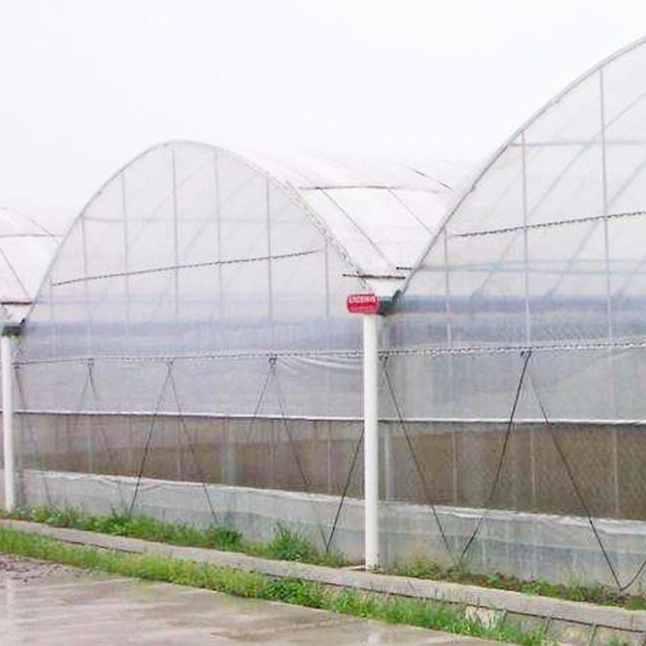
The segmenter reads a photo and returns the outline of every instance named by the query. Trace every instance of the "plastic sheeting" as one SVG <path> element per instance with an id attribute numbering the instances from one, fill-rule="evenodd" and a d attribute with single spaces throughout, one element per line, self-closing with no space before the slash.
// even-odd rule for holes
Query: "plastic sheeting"
<path id="1" fill-rule="evenodd" d="M 518 348 L 551 349 L 540 357 L 541 375 L 536 378 L 548 393 L 548 409 L 563 419 L 645 419 L 646 410 L 634 387 L 643 377 L 643 346 L 646 341 L 646 257 L 642 242 L 646 218 L 646 42 L 642 40 L 587 73 L 550 103 L 514 135 L 490 161 L 456 201 L 446 221 L 411 278 L 390 329 L 390 347 L 411 353 L 399 371 L 408 377 L 398 386 L 419 403 L 410 405 L 409 415 L 502 418 L 509 416 L 518 366 L 500 351 Z M 418 356 L 430 351 L 473 355 L 435 361 L 438 374 Z M 441 380 L 444 394 L 432 399 L 414 385 L 422 380 Z M 502 399 L 489 392 L 503 382 L 508 390 Z"/>
<path id="2" fill-rule="evenodd" d="M 341 243 L 351 259 L 360 269 L 372 291 L 381 296 L 391 296 L 401 285 L 412 265 L 418 260 L 429 240 L 437 231 L 445 212 L 451 189 L 457 183 L 459 175 L 446 164 L 436 162 L 431 168 L 412 166 L 405 162 L 368 158 L 341 159 L 313 158 L 297 155 L 268 156 L 255 153 L 245 153 L 246 157 L 269 172 L 282 183 L 295 188 L 306 203 L 316 213 L 332 236 Z"/>
<path id="3" fill-rule="evenodd" d="M 543 394 L 544 412 L 533 398 L 519 401 L 516 419 L 607 420 L 644 420 L 646 412 L 634 386 L 644 375 L 646 258 L 641 243 L 646 192 L 646 46 L 643 40 L 583 76 L 520 129 L 460 194 L 442 227 L 438 210 L 447 193 L 442 178 L 398 164 L 239 154 L 199 144 L 170 144 L 152 149 L 117 173 L 87 206 L 65 240 L 41 290 L 20 349 L 19 366 L 27 410 L 180 411 L 217 414 L 354 417 L 360 413 L 360 321 L 344 312 L 347 293 L 367 290 L 394 296 L 406 275 L 424 241 L 432 241 L 392 314 L 383 321 L 381 344 L 405 418 L 508 420 L 519 379 L 522 347 L 535 349 L 530 365 L 535 390 Z M 172 365 L 180 403 L 168 403 L 165 379 Z M 270 376 L 286 395 L 271 402 L 261 396 Z M 397 413 L 383 396 L 382 415 L 393 418 Z"/>
<path id="4" fill-rule="evenodd" d="M 69 218 L 49 214 L 45 217 L 35 214 L 27 215 L 8 208 L 0 207 L 0 303 L 2 307 L 2 320 L 19 324 L 27 314 L 69 223 Z"/>
<path id="5" fill-rule="evenodd" d="M 514 136 L 489 163 L 473 184 L 467 187 L 410 282 L 403 303 L 407 310 L 424 313 L 426 321 L 442 320 L 429 341 L 441 346 L 456 347 L 467 345 L 591 341 L 611 341 L 629 337 L 644 337 L 645 260 L 641 236 L 646 216 L 646 87 L 644 80 L 646 45 L 642 42 L 592 71 L 552 102 Z"/>
<path id="6" fill-rule="evenodd" d="M 22 339 L 19 354 L 21 396 L 27 409 L 69 411 L 89 410 L 231 414 L 281 414 L 280 400 L 258 402 L 268 374 L 289 396 L 282 408 L 286 415 L 357 416 L 360 410 L 360 321 L 345 311 L 346 295 L 367 290 L 392 298 L 440 222 L 448 192 L 447 184 L 409 166 L 377 160 L 336 161 L 303 157 L 283 162 L 192 143 L 170 143 L 149 150 L 117 173 L 94 197 L 74 223 L 46 277 Z M 171 366 L 180 401 L 167 404 L 165 380 Z"/>
<path id="7" fill-rule="evenodd" d="M 126 360 L 98 359 L 85 361 L 47 362 L 20 365 L 17 374 L 17 406 L 22 410 L 58 411 L 73 414 L 83 411 L 101 412 L 189 414 L 274 417 L 293 417 L 358 418 L 361 414 L 361 362 L 359 356 L 289 356 L 274 358 L 270 356 L 160 360 Z"/>
<path id="8" fill-rule="evenodd" d="M 213 522 L 213 511 L 220 522 L 224 519 L 252 540 L 270 540 L 276 523 L 308 536 L 321 550 L 330 534 L 338 506 L 338 497 L 290 492 L 264 491 L 242 488 L 144 479 L 137 485 L 136 478 L 112 477 L 27 470 L 25 474 L 25 494 L 29 504 L 81 508 L 91 513 L 106 513 L 128 507 L 138 486 L 137 512 L 165 520 L 207 526 Z M 566 584 L 577 583 L 614 585 L 614 580 L 590 530 L 586 519 L 499 511 L 491 511 L 475 548 L 469 553 L 468 566 L 475 572 L 500 573 L 528 580 L 543 580 Z M 407 562 L 417 556 L 447 565 L 452 565 L 451 555 L 459 554 L 481 517 L 480 510 L 437 507 L 437 515 L 446 531 L 451 554 L 447 553 L 428 507 L 392 503 L 381 506 L 384 563 Z M 616 566 L 620 580 L 629 581 L 643 562 L 643 546 L 646 530 L 643 521 L 598 521 L 597 531 L 607 545 L 609 558 Z M 339 518 L 332 545 L 350 560 L 360 560 L 363 555 L 363 506 L 360 501 L 348 500 Z M 634 583 L 633 590 L 639 590 L 645 580 L 643 574 Z"/>

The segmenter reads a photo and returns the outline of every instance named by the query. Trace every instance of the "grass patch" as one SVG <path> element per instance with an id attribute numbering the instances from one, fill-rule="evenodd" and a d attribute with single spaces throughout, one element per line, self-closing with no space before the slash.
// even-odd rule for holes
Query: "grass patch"
<path id="1" fill-rule="evenodd" d="M 10 517 L 42 523 L 53 526 L 77 529 L 177 545 L 209 548 L 223 550 L 242 551 L 244 546 L 240 532 L 227 526 L 214 526 L 204 529 L 199 529 L 186 524 L 173 524 L 160 521 L 150 517 L 121 514 L 116 512 L 105 515 L 91 515 L 76 509 L 56 509 L 45 507 L 18 511 Z"/>
<path id="2" fill-rule="evenodd" d="M 169 523 L 145 516 L 127 514 L 114 511 L 110 514 L 98 515 L 89 514 L 77 509 L 59 509 L 47 507 L 37 507 L 30 509 L 20 509 L 2 517 L 43 523 L 51 526 L 77 529 L 177 545 L 215 549 L 225 551 L 234 551 L 260 557 L 281 560 L 290 560 L 335 567 L 346 564 L 341 555 L 335 552 L 320 552 L 306 536 L 281 524 L 276 525 L 271 541 L 265 543 L 246 541 L 240 532 L 229 526 L 213 525 L 204 529 L 185 524 Z"/>
<path id="3" fill-rule="evenodd" d="M 417 578 L 448 581 L 491 588 L 521 592 L 527 594 L 584 602 L 623 607 L 630 610 L 646 610 L 646 597 L 642 594 L 631 595 L 621 594 L 603 585 L 585 585 L 575 582 L 568 585 L 549 583 L 541 580 L 526 581 L 510 576 L 499 574 L 483 575 L 470 572 L 465 567 L 455 567 L 443 568 L 436 563 L 426 559 L 417 559 L 409 563 L 396 564 L 391 568 L 382 569 L 382 573 L 393 574 Z"/>
<path id="4" fill-rule="evenodd" d="M 335 553 L 320 553 L 306 536 L 299 532 L 291 529 L 280 523 L 274 529 L 272 538 L 267 544 L 249 545 L 249 553 L 268 558 L 333 566 L 339 566 L 344 564 L 342 557 Z"/>
<path id="5" fill-rule="evenodd" d="M 488 626 L 467 614 L 464 608 L 437 602 L 395 597 L 346 589 L 327 588 L 320 584 L 293 578 L 280 579 L 257 573 L 226 569 L 211 565 L 169 558 L 152 554 L 134 554 L 115 552 L 70 544 L 12 529 L 0 528 L 0 551 L 20 556 L 54 561 L 68 565 L 156 581 L 163 581 L 213 590 L 237 596 L 277 601 L 323 609 L 354 616 L 416 626 L 527 646 L 538 646 L 546 642 L 542 630 L 529 633 L 500 621 Z"/>
<path id="6" fill-rule="evenodd" d="M 340 554 L 335 552 L 328 553 L 320 552 L 305 535 L 280 524 L 275 527 L 271 540 L 265 543 L 247 541 L 240 532 L 229 526 L 213 526 L 203 529 L 184 524 L 169 523 L 144 516 L 132 516 L 114 511 L 104 515 L 91 515 L 76 509 L 60 509 L 45 507 L 37 507 L 32 509 L 20 509 L 8 515 L 0 513 L 0 517 L 4 517 L 37 522 L 59 527 L 64 527 L 129 537 L 170 544 L 240 552 L 269 559 L 288 560 L 338 567 L 346 564 Z M 447 568 L 427 559 L 416 560 L 381 569 L 381 573 L 445 581 L 520 592 L 533 595 L 622 607 L 631 610 L 646 610 L 646 596 L 642 594 L 620 594 L 603 585 L 583 585 L 575 582 L 568 585 L 552 584 L 545 581 L 526 581 L 513 577 L 499 574 L 483 575 L 470 572 L 464 566 Z"/>

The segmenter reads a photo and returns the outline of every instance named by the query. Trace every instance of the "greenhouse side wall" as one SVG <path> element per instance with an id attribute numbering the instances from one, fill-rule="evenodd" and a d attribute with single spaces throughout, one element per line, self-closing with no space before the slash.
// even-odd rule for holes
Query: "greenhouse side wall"
<path id="1" fill-rule="evenodd" d="M 398 421 L 381 422 L 381 497 L 383 501 L 462 508 L 490 508 L 539 513 L 585 516 L 588 510 L 594 517 L 641 520 L 646 519 L 646 502 L 643 496 L 645 450 L 642 424 L 595 424 L 555 423 L 553 429 L 567 462 L 563 461 L 551 435 L 540 422 L 515 424 L 509 438 L 505 422 L 406 422 L 405 432 Z M 152 420 L 150 416 L 25 414 L 19 418 L 24 468 L 35 471 L 59 471 L 281 490 L 361 499 L 363 495 L 362 456 L 356 456 L 361 435 L 360 420 L 298 420 L 161 416 L 154 422 L 154 436 L 147 442 Z M 502 445 L 506 454 L 500 466 Z"/>
<path id="2" fill-rule="evenodd" d="M 352 470 L 352 457 L 360 430 L 359 421 L 290 421 L 290 431 L 297 439 L 295 444 L 286 439 L 282 420 L 256 420 L 255 438 L 246 443 L 231 433 L 246 433 L 252 420 L 200 418 L 188 421 L 194 437 L 209 437 L 193 451 L 177 442 L 177 426 L 188 422 L 172 416 L 160 420 L 157 453 L 141 473 L 143 445 L 134 457 L 130 440 L 120 455 L 117 446 L 101 451 L 98 427 L 113 437 L 129 427 L 142 440 L 151 419 L 104 416 L 72 418 L 64 416 L 21 415 L 23 442 L 34 432 L 54 430 L 67 449 L 61 456 L 31 456 L 22 473 L 22 492 L 28 504 L 79 508 L 94 513 L 143 513 L 168 521 L 207 526 L 214 523 L 233 525 L 251 540 L 270 540 L 279 523 L 307 536 L 320 550 L 333 549 L 352 562 L 363 561 L 363 509 L 360 459 Z M 476 423 L 412 423 L 405 438 L 398 422 L 382 423 L 382 454 L 391 460 L 381 466 L 383 489 L 380 510 L 381 559 L 384 564 L 411 562 L 420 557 L 449 566 L 463 553 L 475 531 L 481 528 L 464 561 L 472 571 L 565 583 L 616 584 L 575 497 L 567 491 L 570 483 L 557 458 L 544 461 L 538 482 L 542 496 L 532 513 L 509 511 L 532 501 L 527 480 L 527 435 L 542 435 L 535 425 L 519 425 L 508 447 L 506 468 L 496 500 L 482 501 L 491 486 L 504 435 L 503 424 L 490 429 Z M 596 530 L 622 582 L 629 580 L 641 564 L 646 527 L 643 522 L 596 520 Z M 597 445 L 589 457 L 598 456 L 609 428 L 595 428 L 584 433 L 595 437 Z M 581 427 L 564 430 L 576 454 L 580 451 Z M 130 466 L 123 475 L 110 475 L 117 459 Z M 584 495 L 596 491 L 597 479 L 582 480 Z M 539 509 L 555 505 L 560 504 L 559 515 L 539 513 Z M 416 472 L 417 463 L 423 465 L 423 474 Z M 613 499 L 601 501 L 611 508 Z M 629 428 L 636 435 L 644 429 Z M 429 506 L 428 492 L 435 498 Z"/>
<path id="3" fill-rule="evenodd" d="M 510 420 L 526 357 L 519 351 L 476 357 L 470 354 L 450 358 L 462 389 L 447 382 L 447 356 L 430 353 L 384 355 L 380 380 L 382 409 L 381 480 L 382 557 L 385 563 L 426 557 L 450 566 L 484 519 L 466 560 L 472 569 L 556 581 L 613 582 L 588 525 L 586 513 L 620 521 L 597 521 L 609 552 L 626 581 L 642 559 L 641 540 L 643 522 L 643 424 L 585 420 L 574 421 L 526 419 L 539 413 L 532 388 L 541 372 L 541 353 L 530 356 L 532 375 L 523 381 L 516 415 Z M 200 393 L 191 383 L 204 383 L 207 368 L 182 370 L 182 364 L 128 362 L 119 369 L 118 381 L 136 385 L 145 376 L 158 387 L 149 400 L 160 403 L 157 413 L 110 413 L 100 410 L 101 363 L 92 364 L 92 380 L 86 363 L 79 364 L 81 391 L 70 399 L 84 405 L 76 412 L 20 412 L 18 425 L 22 444 L 24 500 L 31 504 L 70 505 L 97 512 L 149 513 L 165 519 L 196 523 L 229 522 L 256 539 L 268 539 L 279 521 L 311 537 L 322 550 L 329 545 L 352 560 L 362 560 L 362 486 L 361 421 L 358 415 L 310 419 L 291 412 L 304 402 L 324 404 L 325 395 L 303 382 L 310 369 L 293 357 L 261 359 L 248 374 L 253 384 L 249 404 L 257 415 L 199 415 L 176 410 L 182 392 Z M 359 358 L 345 358 L 333 383 L 343 383 L 349 410 L 360 387 Z M 487 406 L 489 418 L 450 419 L 449 392 L 472 393 L 471 409 Z M 234 393 L 226 388 L 228 370 L 219 370 L 208 391 L 234 402 Z M 573 401 L 554 377 L 554 367 L 548 360 L 546 373 L 564 405 Z M 445 420 L 417 419 L 408 412 L 427 413 L 434 409 L 448 416 Z M 23 393 L 29 380 L 29 365 L 17 370 Z M 464 374 L 473 376 L 472 388 L 466 392 Z M 594 350 L 607 358 L 627 353 Z M 585 385 L 594 400 L 594 380 Z M 402 378 L 421 385 L 403 387 Z M 41 374 L 34 383 L 46 384 Z"/>

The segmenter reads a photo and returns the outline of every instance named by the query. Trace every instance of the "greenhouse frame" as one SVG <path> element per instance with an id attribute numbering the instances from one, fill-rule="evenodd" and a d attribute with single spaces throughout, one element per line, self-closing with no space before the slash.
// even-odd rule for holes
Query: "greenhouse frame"
<path id="1" fill-rule="evenodd" d="M 642 583 L 646 549 L 646 405 L 639 389 L 646 371 L 646 254 L 639 241 L 646 219 L 646 41 L 642 39 L 594 67 L 532 116 L 468 181 L 441 163 L 428 168 L 380 159 L 261 154 L 175 141 L 150 149 L 118 171 L 88 203 L 57 248 L 16 341 L 12 383 L 21 461 L 20 496 L 29 504 L 73 505 L 97 512 L 117 508 L 195 523 L 227 522 L 255 538 L 266 538 L 276 523 L 286 523 L 357 562 L 364 557 L 364 393 L 362 317 L 346 312 L 348 294 L 373 294 L 379 302 L 378 324 L 379 460 L 379 563 L 426 557 L 448 564 L 466 563 L 475 570 L 563 582 L 574 579 L 605 583 L 625 591 Z"/>

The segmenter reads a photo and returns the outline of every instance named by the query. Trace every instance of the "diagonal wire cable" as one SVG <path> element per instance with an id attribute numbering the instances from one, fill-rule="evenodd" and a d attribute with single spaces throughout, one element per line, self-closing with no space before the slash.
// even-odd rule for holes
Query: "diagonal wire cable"
<path id="1" fill-rule="evenodd" d="M 420 461 L 414 446 L 404 419 L 402 408 L 395 394 L 394 388 L 385 362 L 383 370 L 387 387 L 396 412 L 397 418 L 412 458 L 423 488 L 425 497 L 434 519 L 438 527 L 443 544 L 451 560 L 455 560 L 449 541 L 433 500 L 429 484 L 426 478 Z"/>
<path id="2" fill-rule="evenodd" d="M 169 361 L 167 365 L 167 373 L 163 383 L 161 389 L 150 424 L 138 473 L 133 497 L 128 510 L 128 518 L 132 518 L 133 513 L 140 487 L 151 442 L 156 421 L 162 402 L 167 385 L 171 376 L 171 370 L 172 362 Z"/>
<path id="3" fill-rule="evenodd" d="M 118 475 L 118 468 L 116 459 L 112 447 L 108 441 L 106 431 L 102 424 L 98 424 L 99 434 L 102 440 L 107 455 L 110 468 L 115 475 Z M 95 402 L 99 399 L 94 376 L 94 363 L 93 359 L 89 359 L 87 364 L 88 370 L 88 375 L 86 383 L 89 387 Z M 126 505 L 125 500 L 120 479 L 116 478 L 116 483 L 121 509 L 125 511 Z M 83 400 L 81 400 L 77 414 L 80 410 Z M 87 387 L 84 391 L 86 394 Z"/>
<path id="4" fill-rule="evenodd" d="M 640 567 L 636 570 L 635 574 L 631 577 L 627 583 L 619 587 L 619 593 L 621 594 L 627 591 L 640 577 L 643 573 L 646 568 L 646 558 L 642 563 Z"/>
<path id="5" fill-rule="evenodd" d="M 480 531 L 483 525 L 488 512 L 497 491 L 507 450 L 515 415 L 522 390 L 529 363 L 532 353 L 531 349 L 524 351 L 520 353 L 524 360 L 514 399 L 509 419 L 507 425 L 504 440 L 493 483 L 485 504 L 485 510 L 460 554 L 459 561 L 461 564 Z"/>
<path id="6" fill-rule="evenodd" d="M 93 359 L 89 359 L 87 363 L 88 367 L 88 372 L 83 383 L 80 396 L 75 407 L 75 412 L 72 416 L 73 424 L 75 435 L 78 431 L 81 407 L 84 405 L 87 393 L 91 380 L 91 374 L 90 365 Z M 92 472 L 93 456 L 93 448 L 88 448 L 87 453 L 88 467 L 88 471 Z"/>
<path id="7" fill-rule="evenodd" d="M 274 380 L 281 418 L 281 424 L 287 437 L 294 459 L 296 465 L 304 485 L 307 494 L 312 494 L 312 488 L 299 456 L 294 439 L 287 422 L 287 418 L 285 410 L 285 401 L 282 389 L 276 372 L 277 362 L 276 357 L 270 357 L 270 368 Z M 319 531 L 324 546 L 326 543 L 326 537 L 317 510 L 316 506 L 312 500 L 313 515 L 317 522 Z"/>
<path id="8" fill-rule="evenodd" d="M 554 445 L 566 471 L 567 476 L 584 511 L 596 541 L 618 589 L 621 593 L 627 586 L 622 587 L 616 571 L 594 522 L 590 509 L 575 479 L 568 460 L 559 441 L 553 425 L 549 420 L 543 403 L 530 372 L 530 382 L 543 419 L 550 433 Z M 638 576 L 646 566 L 646 561 L 638 572 Z M 635 582 L 631 581 L 630 585 Z"/>
<path id="9" fill-rule="evenodd" d="M 349 489 L 356 466 L 360 449 L 363 443 L 365 429 L 363 425 L 361 425 L 361 429 L 357 443 L 354 450 L 350 467 L 346 479 L 340 500 L 335 515 L 330 533 L 325 543 L 325 552 L 329 553 L 330 549 L 337 527 L 339 520 Z"/>
<path id="10" fill-rule="evenodd" d="M 210 496 L 207 488 L 205 476 L 197 455 L 195 446 L 190 436 L 182 409 L 175 380 L 173 375 L 171 365 L 171 370 L 169 371 L 171 388 L 176 405 L 180 420 L 180 426 L 188 442 L 190 451 L 199 477 L 201 486 L 207 502 L 213 521 L 213 525 L 218 525 L 218 519 Z"/>
<path id="11" fill-rule="evenodd" d="M 21 416 L 21 420 L 24 420 L 24 425 L 28 432 L 29 437 L 32 450 L 36 459 L 36 465 L 40 473 L 47 504 L 51 509 L 53 502 L 47 479 L 45 473 L 47 469 L 42 456 L 39 445 L 36 441 L 31 423 L 29 421 L 29 413 L 26 412 L 28 409 L 21 376 L 20 375 L 20 365 L 15 365 L 15 374 L 21 406 L 25 414 Z"/>
<path id="12" fill-rule="evenodd" d="M 256 421 L 266 393 L 272 373 L 271 358 L 270 359 L 268 369 L 263 383 L 260 390 L 259 394 L 247 431 L 247 440 L 250 441 Z"/>

